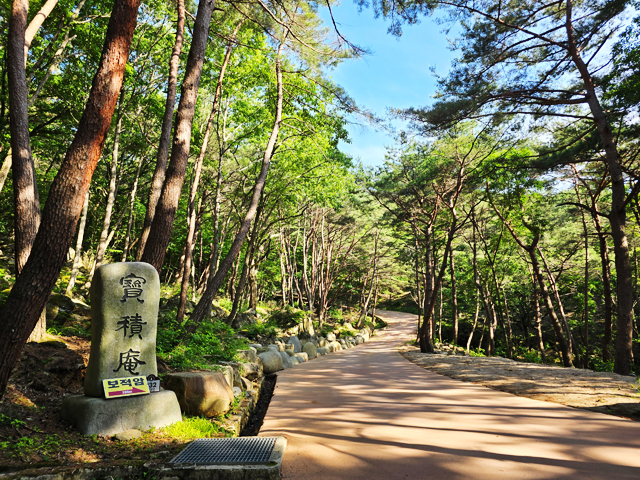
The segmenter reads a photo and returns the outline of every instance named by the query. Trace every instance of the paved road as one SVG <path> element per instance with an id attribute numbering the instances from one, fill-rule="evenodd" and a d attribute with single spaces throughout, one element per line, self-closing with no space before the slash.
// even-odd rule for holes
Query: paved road
<path id="1" fill-rule="evenodd" d="M 391 325 L 364 345 L 325 356 L 279 373 L 273 398 L 260 436 L 283 435 L 289 440 L 281 475 L 286 479 L 542 479 L 640 479 L 640 423 L 554 404 L 519 397 L 451 379 L 420 368 L 398 354 L 395 347 L 412 338 L 415 323 L 412 315 L 389 312 L 380 312 Z"/>

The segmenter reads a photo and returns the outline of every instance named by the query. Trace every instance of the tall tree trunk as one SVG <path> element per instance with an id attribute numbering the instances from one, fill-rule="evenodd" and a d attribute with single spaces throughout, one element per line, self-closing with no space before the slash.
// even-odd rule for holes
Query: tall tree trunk
<path id="1" fill-rule="evenodd" d="M 533 270 L 529 267 L 530 269 L 529 271 L 532 284 L 535 316 L 535 324 L 537 335 L 538 341 L 538 345 L 541 356 L 543 363 L 546 363 L 546 355 L 543 337 L 542 324 L 542 318 L 540 305 L 539 298 L 539 291 Z"/>
<path id="2" fill-rule="evenodd" d="M 29 258 L 0 311 L 5 334 L 0 337 L 0 393 L 4 394 L 10 374 L 29 335 L 39 319 L 67 256 L 95 167 L 100 157 L 116 105 L 137 17 L 139 0 L 115 0 L 109 22 L 98 70 L 94 77 L 90 94 L 73 141 L 50 188 L 40 227 Z M 20 45 L 21 59 L 23 54 L 22 45 Z"/>
<path id="3" fill-rule="evenodd" d="M 246 214 L 242 222 L 241 227 L 228 252 L 215 275 L 210 280 L 205 291 L 191 316 L 192 323 L 191 329 L 197 328 L 198 324 L 203 320 L 207 311 L 207 305 L 211 303 L 215 295 L 222 284 L 227 273 L 241 249 L 250 227 L 256 215 L 259 203 L 266 181 L 271 160 L 279 132 L 282 119 L 283 91 L 283 85 L 281 63 L 281 58 L 288 31 L 279 46 L 275 60 L 276 68 L 277 88 L 276 111 L 273 128 L 264 153 L 260 172 L 256 180 L 252 197 Z"/>
<path id="4" fill-rule="evenodd" d="M 28 52 L 34 37 L 38 30 L 57 4 L 59 0 L 47 0 L 45 3 L 32 19 L 25 31 L 24 46 L 24 61 L 26 66 Z"/>
<path id="5" fill-rule="evenodd" d="M 597 95 L 595 83 L 589 71 L 580 54 L 580 50 L 573 35 L 572 12 L 572 0 L 567 0 L 566 5 L 567 19 L 566 26 L 568 41 L 567 45 L 573 61 L 583 81 L 586 98 L 604 149 L 606 162 L 611 180 L 611 210 L 608 216 L 611 228 L 611 235 L 613 239 L 616 269 L 617 305 L 618 313 L 615 346 L 614 372 L 619 374 L 626 375 L 630 373 L 633 360 L 632 342 L 633 326 L 633 286 L 628 241 L 626 233 L 626 189 L 620 157 L 616 144 L 616 140 Z"/>
<path id="6" fill-rule="evenodd" d="M 7 51 L 8 55 L 8 80 L 10 124 L 10 139 L 12 158 L 14 205 L 15 255 L 16 275 L 20 275 L 29 257 L 40 222 L 40 210 L 38 190 L 30 143 L 28 111 L 28 90 L 26 81 L 24 48 L 29 4 L 28 0 L 14 0 L 10 14 Z"/>
<path id="7" fill-rule="evenodd" d="M 458 306 L 456 284 L 455 273 L 455 269 L 453 249 L 451 249 L 450 256 L 450 268 L 451 286 L 452 306 L 453 328 L 453 344 L 457 346 L 458 340 Z"/>
<path id="8" fill-rule="evenodd" d="M 82 256 L 82 249 L 87 217 L 90 193 L 89 189 L 86 193 L 79 225 L 73 264 L 69 282 L 65 291 L 65 295 L 71 297 L 75 283 L 78 274 Z"/>
<path id="9" fill-rule="evenodd" d="M 537 235 L 532 245 L 527 251 L 530 257 L 532 267 L 534 274 L 538 281 L 539 289 L 549 316 L 551 317 L 556 339 L 559 345 L 565 367 L 573 367 L 571 356 L 571 352 L 565 338 L 562 326 L 555 312 L 552 301 L 547 288 L 542 271 L 537 258 L 537 243 L 539 236 Z"/>
<path id="10" fill-rule="evenodd" d="M 470 350 L 470 346 L 473 338 L 474 333 L 476 328 L 479 315 L 480 301 L 480 297 L 479 293 L 477 293 L 476 298 L 476 308 L 471 332 L 468 338 L 467 343 L 466 349 L 467 353 L 468 354 Z"/>
<path id="11" fill-rule="evenodd" d="M 40 223 L 40 207 L 35 168 L 31 151 L 28 112 L 28 89 L 26 81 L 24 44 L 29 4 L 28 0 L 14 0 L 10 14 L 7 51 L 8 55 L 8 73 L 11 157 L 13 172 L 14 216 L 15 250 L 14 254 L 16 273 L 16 278 L 20 275 L 29 257 Z M 40 312 L 38 323 L 33 327 L 29 340 L 39 341 L 46 331 L 46 316 L 44 309 Z"/>
<path id="12" fill-rule="evenodd" d="M 610 262 L 606 234 L 603 230 L 597 210 L 592 215 L 593 223 L 598 236 L 599 246 L 599 251 L 602 275 L 604 304 L 604 329 L 602 349 L 603 361 L 607 362 L 612 360 L 613 356 L 610 349 L 612 340 L 613 308 L 613 303 L 611 283 Z M 594 210 L 597 206 L 594 201 Z"/>
<path id="13" fill-rule="evenodd" d="M 176 37 L 169 65 L 169 73 L 167 83 L 167 96 L 165 104 L 165 109 L 157 155 L 156 166 L 152 180 L 146 214 L 135 260 L 140 261 L 146 246 L 151 226 L 154 220 L 156 207 L 161 193 L 165 175 L 168 153 L 171 137 L 172 124 L 176 98 L 177 78 L 180 61 L 180 55 L 182 51 L 185 19 L 185 7 L 184 0 L 177 0 L 177 18 Z"/>
<path id="14" fill-rule="evenodd" d="M 159 273 L 161 271 L 167 247 L 169 243 L 185 175 L 191 142 L 192 125 L 196 104 L 200 79 L 205 55 L 211 17 L 214 6 L 214 0 L 200 0 L 193 32 L 191 46 L 189 51 L 177 114 L 171 157 L 166 173 L 165 180 L 150 229 L 148 237 L 141 260 L 154 266 Z"/>
<path id="15" fill-rule="evenodd" d="M 557 284 L 544 255 L 541 249 L 538 246 L 538 252 L 542 258 L 549 283 L 550 284 L 560 312 L 568 344 L 569 351 L 574 353 L 578 361 L 580 361 L 580 353 L 578 349 L 569 326 L 568 322 L 557 286 Z"/>
<path id="16" fill-rule="evenodd" d="M 117 193 L 118 167 L 120 136 L 124 111 L 123 106 L 125 89 L 123 89 L 120 95 L 118 108 L 117 121 L 115 129 L 112 155 L 112 159 L 110 167 L 110 177 L 108 195 L 105 211 L 105 215 L 95 260 L 89 276 L 89 282 L 91 282 L 96 269 L 102 265 L 107 247 L 107 239 L 109 235 L 114 206 Z"/>
<path id="17" fill-rule="evenodd" d="M 126 262 L 131 246 L 131 235 L 135 213 L 135 203 L 138 185 L 142 166 L 145 158 L 141 156 L 137 168 L 135 177 L 130 195 L 129 213 L 125 238 L 125 243 L 121 260 L 122 262 Z"/>
<path id="18" fill-rule="evenodd" d="M 192 183 L 190 193 L 188 207 L 188 230 L 187 237 L 185 241 L 185 262 L 181 285 L 180 300 L 176 316 L 176 320 L 180 325 L 183 321 L 186 306 L 188 286 L 189 274 L 191 270 L 196 220 L 196 215 L 195 202 L 203 164 L 210 137 L 212 126 L 218 110 L 219 99 L 221 94 L 223 80 L 227 66 L 229 61 L 236 36 L 244 20 L 244 18 L 235 28 L 225 54 L 220 71 L 212 105 L 199 155 L 195 163 Z"/>
<path id="19" fill-rule="evenodd" d="M 8 152 L 4 159 L 1 167 L 0 168 L 0 193 L 2 190 L 5 182 L 9 172 L 11 168 L 12 160 L 12 150 L 13 149 L 9 148 Z"/>

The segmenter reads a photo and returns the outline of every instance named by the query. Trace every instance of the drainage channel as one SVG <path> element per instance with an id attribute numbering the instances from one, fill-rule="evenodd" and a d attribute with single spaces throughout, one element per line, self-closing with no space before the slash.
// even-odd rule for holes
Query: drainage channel
<path id="1" fill-rule="evenodd" d="M 256 405 L 248 421 L 240 433 L 240 437 L 248 437 L 257 436 L 262 426 L 271 400 L 274 394 L 275 387 L 277 380 L 277 374 L 271 374 L 266 376 L 265 376 Z"/>

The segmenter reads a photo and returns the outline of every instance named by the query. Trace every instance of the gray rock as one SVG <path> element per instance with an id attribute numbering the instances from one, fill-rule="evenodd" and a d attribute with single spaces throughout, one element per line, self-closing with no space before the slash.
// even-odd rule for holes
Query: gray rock
<path id="1" fill-rule="evenodd" d="M 298 358 L 294 356 L 293 355 L 290 359 L 292 366 L 298 365 L 300 363 Z"/>
<path id="2" fill-rule="evenodd" d="M 302 350 L 302 346 L 300 341 L 297 336 L 291 336 L 288 341 L 288 345 L 289 344 L 293 345 L 294 351 L 294 353 L 298 353 Z"/>
<path id="3" fill-rule="evenodd" d="M 361 335 L 357 335 L 354 340 L 357 346 L 358 345 L 362 344 L 366 341 L 364 339 Z"/>
<path id="4" fill-rule="evenodd" d="M 142 436 L 142 432 L 140 430 L 134 429 L 130 429 L 123 432 L 121 432 L 115 435 L 115 438 L 120 441 L 127 441 L 139 438 Z"/>
<path id="5" fill-rule="evenodd" d="M 256 349 L 256 351 L 259 351 L 262 347 L 262 345 L 260 344 L 250 344 L 249 347 L 252 348 Z"/>
<path id="6" fill-rule="evenodd" d="M 284 369 L 291 368 L 293 365 L 291 363 L 290 357 L 287 353 L 283 352 L 279 352 L 280 355 L 282 359 L 282 368 Z"/>
<path id="7" fill-rule="evenodd" d="M 61 406 L 61 414 L 63 419 L 74 425 L 77 430 L 84 435 L 114 435 L 127 430 L 136 428 L 144 431 L 154 427 L 159 428 L 182 421 L 181 411 L 175 393 L 169 390 L 162 390 L 156 393 L 106 400 L 108 399 L 83 396 L 71 396 L 64 399 Z"/>
<path id="8" fill-rule="evenodd" d="M 305 362 L 309 360 L 308 354 L 305 352 L 295 353 L 294 357 L 297 358 L 300 363 Z"/>
<path id="9" fill-rule="evenodd" d="M 236 396 L 242 395 L 243 391 L 243 389 L 239 387 L 234 386 L 232 390 L 235 397 Z"/>
<path id="10" fill-rule="evenodd" d="M 329 352 L 327 348 L 328 347 L 320 347 L 318 348 L 317 349 L 317 353 L 319 356 L 323 356 L 328 354 Z"/>
<path id="11" fill-rule="evenodd" d="M 248 362 L 253 363 L 257 362 L 257 350 L 251 347 L 247 350 L 241 350 L 237 351 L 237 355 L 238 359 L 242 362 Z"/>
<path id="12" fill-rule="evenodd" d="M 317 349 L 315 345 L 311 342 L 307 342 L 303 347 L 303 352 L 307 353 L 309 359 L 315 359 L 317 356 Z"/>
<path id="13" fill-rule="evenodd" d="M 240 375 L 250 380 L 255 380 L 263 375 L 263 365 L 260 360 L 260 355 L 258 355 L 258 361 L 254 363 L 238 363 L 239 371 Z"/>
<path id="14" fill-rule="evenodd" d="M 328 333 L 326 337 L 327 341 L 330 342 L 336 341 L 336 337 L 335 334 L 331 333 Z"/>
<path id="15" fill-rule="evenodd" d="M 221 366 L 217 366 L 217 367 L 224 377 L 230 387 L 234 387 L 235 385 L 235 374 L 234 369 L 232 366 L 228 365 L 219 365 Z"/>
<path id="16" fill-rule="evenodd" d="M 263 369 L 265 374 L 269 374 L 274 373 L 282 369 L 282 358 L 279 351 L 274 351 L 270 352 L 265 352 L 258 355 L 262 363 Z"/>
<path id="17" fill-rule="evenodd" d="M 325 348 L 324 346 L 323 348 L 327 349 L 328 352 L 331 353 L 335 351 L 335 347 L 332 343 L 328 343 Z"/>
<path id="18" fill-rule="evenodd" d="M 189 415 L 211 417 L 224 414 L 229 410 L 234 398 L 233 390 L 228 384 L 221 372 L 181 372 L 168 374 L 164 378 L 165 388 L 176 393 L 182 411 Z"/>
<path id="19" fill-rule="evenodd" d="M 242 388 L 245 390 L 251 390 L 253 389 L 253 385 L 251 381 L 248 379 L 244 377 L 241 377 L 242 384 Z"/>
<path id="20" fill-rule="evenodd" d="M 330 347 L 333 347 L 333 352 L 335 352 L 339 351 L 343 349 L 342 345 L 338 342 L 336 341 L 334 341 L 329 344 Z"/>
<path id="21" fill-rule="evenodd" d="M 102 397 L 103 393 L 102 379 L 138 376 L 157 375 L 156 350 L 156 337 L 158 312 L 160 293 L 160 282 L 156 269 L 147 263 L 135 262 L 106 264 L 96 270 L 91 287 L 91 298 L 92 312 L 90 357 L 84 381 L 85 395 Z"/>

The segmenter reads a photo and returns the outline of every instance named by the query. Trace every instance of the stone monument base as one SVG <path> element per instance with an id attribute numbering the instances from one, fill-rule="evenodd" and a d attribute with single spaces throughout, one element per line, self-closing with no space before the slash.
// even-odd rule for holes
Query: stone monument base
<path id="1" fill-rule="evenodd" d="M 63 419 L 69 422 L 81 433 L 85 435 L 113 435 L 131 429 L 147 430 L 153 427 L 164 427 L 182 420 L 181 410 L 175 392 L 167 390 L 163 390 L 149 394 L 112 399 L 83 396 L 73 396 L 65 398 L 62 403 L 61 413 Z"/>

